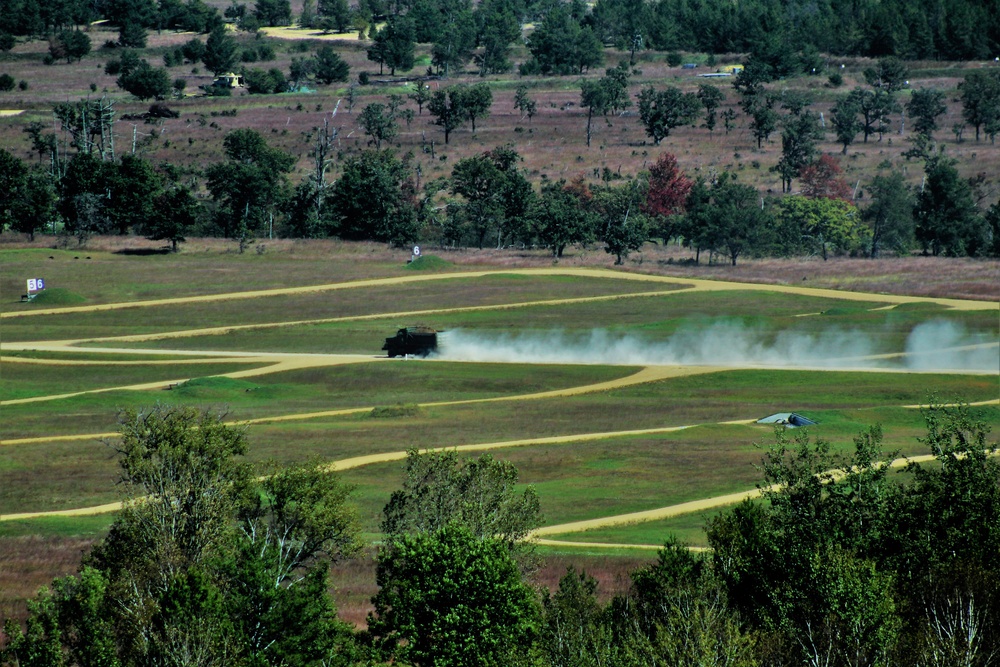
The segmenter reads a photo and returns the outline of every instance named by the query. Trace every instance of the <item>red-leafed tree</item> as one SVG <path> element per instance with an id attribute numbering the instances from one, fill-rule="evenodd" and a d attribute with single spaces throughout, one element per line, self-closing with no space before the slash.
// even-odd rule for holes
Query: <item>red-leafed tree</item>
<path id="1" fill-rule="evenodd" d="M 684 211 L 684 204 L 694 183 L 678 168 L 675 156 L 665 152 L 650 169 L 649 183 L 646 199 L 642 211 L 655 220 L 658 232 L 656 236 L 662 237 L 665 242 L 677 234 L 679 217 Z"/>
<path id="2" fill-rule="evenodd" d="M 802 169 L 800 173 L 800 179 L 802 186 L 802 193 L 805 197 L 812 198 L 838 199 L 848 201 L 852 199 L 850 186 L 842 176 L 838 161 L 830 155 L 822 155 L 819 159 Z"/>

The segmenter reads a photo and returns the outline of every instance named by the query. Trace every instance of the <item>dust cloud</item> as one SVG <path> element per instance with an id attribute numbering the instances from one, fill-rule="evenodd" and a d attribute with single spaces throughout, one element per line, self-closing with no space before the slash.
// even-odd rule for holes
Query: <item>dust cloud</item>
<path id="1" fill-rule="evenodd" d="M 940 320 L 920 324 L 911 331 L 902 350 L 887 349 L 876 337 L 858 331 L 833 328 L 817 333 L 797 331 L 768 331 L 728 320 L 684 324 L 666 340 L 653 340 L 634 333 L 617 333 L 601 329 L 586 331 L 534 331 L 517 334 L 506 334 L 458 329 L 439 334 L 439 348 L 435 357 L 442 360 L 513 363 L 592 364 L 621 365 L 711 365 L 716 366 L 845 369 L 886 369 L 1000 372 L 1000 345 L 995 338 L 969 333 L 955 322 Z"/>

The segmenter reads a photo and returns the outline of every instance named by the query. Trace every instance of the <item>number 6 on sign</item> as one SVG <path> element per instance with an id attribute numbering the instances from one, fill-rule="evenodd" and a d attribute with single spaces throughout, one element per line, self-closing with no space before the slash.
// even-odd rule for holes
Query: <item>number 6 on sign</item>
<path id="1" fill-rule="evenodd" d="M 419 246 L 414 246 L 413 249 L 412 253 L 415 257 L 419 257 L 421 252 Z"/>

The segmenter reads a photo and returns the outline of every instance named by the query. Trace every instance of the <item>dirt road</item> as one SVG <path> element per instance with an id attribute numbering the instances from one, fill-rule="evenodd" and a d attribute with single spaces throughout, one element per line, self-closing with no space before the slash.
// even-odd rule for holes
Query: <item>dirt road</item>
<path id="1" fill-rule="evenodd" d="M 471 278 L 503 274 L 538 275 L 567 275 L 662 283 L 685 288 L 683 292 L 734 290 L 782 293 L 893 305 L 906 303 L 927 302 L 958 310 L 1000 310 L 1000 304 L 992 302 L 861 293 L 791 286 L 748 284 L 623 273 L 602 269 L 554 268 L 550 269 L 520 269 L 420 275 L 311 286 L 146 301 L 0 313 L 0 318 L 26 317 L 60 313 L 89 312 L 201 302 L 259 298 L 289 294 L 396 285 L 401 283 Z M 660 292 L 514 303 L 501 305 L 377 314 L 351 317 L 196 329 L 143 335 L 56 341 L 0 344 L 0 349 L 120 354 L 184 356 L 184 363 L 214 363 L 239 360 L 255 367 L 226 373 L 225 377 L 242 378 L 315 367 L 385 360 L 364 355 L 333 355 L 112 348 L 75 348 L 85 342 L 136 342 L 228 333 L 239 329 L 291 326 L 312 323 L 392 317 L 410 317 L 441 312 L 518 308 L 533 305 L 551 305 L 679 293 L 676 289 Z M 756 489 L 644 511 L 544 527 L 531 534 L 541 543 L 590 547 L 660 548 L 656 545 L 627 545 L 556 541 L 549 536 L 576 533 L 606 527 L 664 519 L 738 503 L 745 499 L 759 497 L 761 491 Z M 427 403 L 423 407 L 448 406 L 504 401 L 541 399 L 590 393 L 683 376 L 732 370 L 726 367 L 698 366 L 648 366 L 630 375 L 600 383 L 522 395 Z M 539 445 L 547 445 L 670 432 L 699 426 L 693 425 L 581 434 L 463 445 L 447 448 L 467 452 Z M 117 502 L 97 506 L 67 510 L 0 515 L 0 521 L 57 516 L 80 516 L 113 512 L 121 508 Z M 60 399 L 83 394 L 125 389 L 136 390 L 159 389 L 186 379 L 172 380 L 5 401 L 1 405 Z M 349 458 L 327 464 L 329 470 L 342 470 L 405 459 L 405 450 Z M 266 417 L 242 422 L 248 424 L 302 420 L 367 412 L 373 407 L 363 407 Z M 148 360 L 103 362 L 20 358 L 3 356 L 3 363 L 73 364 L 159 364 L 180 362 Z M 116 433 L 82 434 L 8 440 L 0 444 L 7 446 L 42 442 L 112 438 Z M 893 467 L 932 459 L 927 456 L 891 461 Z M 1000 404 L 1000 398 L 983 404 Z M 746 424 L 753 420 L 723 423 Z"/>

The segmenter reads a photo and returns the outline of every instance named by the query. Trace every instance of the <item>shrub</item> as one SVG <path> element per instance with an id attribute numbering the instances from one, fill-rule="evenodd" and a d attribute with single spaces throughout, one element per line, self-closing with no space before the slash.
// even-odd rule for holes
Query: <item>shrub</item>
<path id="1" fill-rule="evenodd" d="M 12 90 L 15 86 L 15 81 L 13 77 L 6 73 L 0 75 L 0 91 L 4 92 Z"/>

